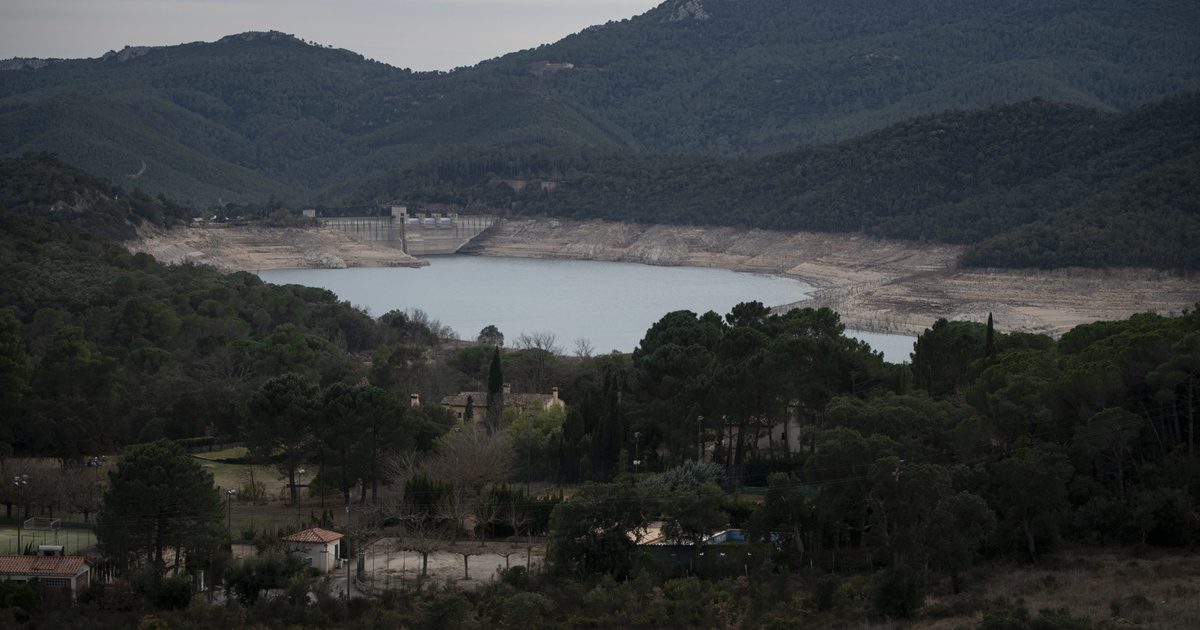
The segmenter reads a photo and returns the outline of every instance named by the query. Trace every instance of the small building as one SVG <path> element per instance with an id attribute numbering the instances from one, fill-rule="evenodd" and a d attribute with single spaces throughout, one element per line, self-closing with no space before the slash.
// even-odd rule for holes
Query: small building
<path id="1" fill-rule="evenodd" d="M 283 538 L 287 552 L 300 555 L 308 565 L 316 568 L 324 574 L 337 568 L 340 555 L 340 540 L 344 537 L 343 534 L 315 527 Z"/>
<path id="2" fill-rule="evenodd" d="M 90 585 L 90 566 L 85 557 L 81 556 L 53 555 L 0 555 L 0 580 L 27 582 L 35 579 L 43 589 L 67 594 L 73 600 Z"/>
<path id="3" fill-rule="evenodd" d="M 503 406 L 505 410 L 515 409 L 522 414 L 539 412 L 565 408 L 565 403 L 558 397 L 558 387 L 551 388 L 550 394 L 527 393 L 521 394 L 512 393 L 510 383 L 503 384 Z M 442 406 L 452 411 L 459 422 L 464 421 L 468 407 L 472 410 L 472 422 L 482 423 L 487 414 L 488 404 L 488 392 L 472 391 L 464 391 L 452 396 L 445 396 L 441 402 Z"/>

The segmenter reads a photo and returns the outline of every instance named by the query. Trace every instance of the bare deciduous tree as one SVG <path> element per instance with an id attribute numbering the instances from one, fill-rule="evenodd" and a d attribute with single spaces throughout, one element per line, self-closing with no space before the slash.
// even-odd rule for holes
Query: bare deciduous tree
<path id="1" fill-rule="evenodd" d="M 542 350 L 556 355 L 561 353 L 561 351 L 556 344 L 556 335 L 550 332 L 540 331 L 529 333 L 523 333 L 518 336 L 515 343 L 515 347 L 519 349 L 531 349 Z"/>
<path id="2" fill-rule="evenodd" d="M 590 358 L 594 354 L 595 350 L 594 346 L 587 338 L 579 338 L 575 340 L 574 347 L 574 354 L 577 358 L 582 359 Z"/>
<path id="3" fill-rule="evenodd" d="M 90 516 L 101 507 L 104 485 L 98 468 L 85 467 L 78 469 L 64 471 L 60 484 L 59 489 L 66 508 L 71 511 L 82 515 L 85 523 L 90 522 Z"/>
<path id="4" fill-rule="evenodd" d="M 397 542 L 397 549 L 403 551 L 411 551 L 421 555 L 422 563 L 420 577 L 427 577 L 428 561 L 429 555 L 444 549 L 447 545 L 444 528 L 424 514 L 418 513 L 408 513 L 398 517 L 402 533 Z"/>
<path id="5" fill-rule="evenodd" d="M 531 520 L 527 511 L 523 506 L 518 505 L 514 499 L 506 508 L 505 513 L 506 522 L 513 528 L 512 544 L 516 548 L 521 527 L 530 524 Z"/>
<path id="6" fill-rule="evenodd" d="M 510 478 L 513 470 L 513 448 L 503 433 L 490 434 L 478 428 L 465 426 L 456 429 L 442 439 L 438 446 L 437 453 L 423 462 L 422 469 L 431 479 L 452 483 L 457 486 L 471 489 L 476 493 L 489 484 L 502 482 Z"/>
<path id="7" fill-rule="evenodd" d="M 474 513 L 474 502 L 466 487 L 455 484 L 447 495 L 443 497 L 438 506 L 438 515 L 443 519 L 450 522 L 453 526 L 455 537 L 459 531 L 468 530 L 466 526 L 468 520 Z"/>

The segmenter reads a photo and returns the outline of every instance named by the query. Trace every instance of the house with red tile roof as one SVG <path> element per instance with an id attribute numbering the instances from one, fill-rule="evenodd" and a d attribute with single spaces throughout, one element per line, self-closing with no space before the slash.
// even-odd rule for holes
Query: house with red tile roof
<path id="1" fill-rule="evenodd" d="M 34 580 L 44 589 L 61 591 L 70 595 L 71 599 L 75 599 L 77 595 L 88 587 L 90 580 L 90 566 L 84 556 L 47 555 L 0 555 L 0 580 L 28 582 Z"/>
<path id="2" fill-rule="evenodd" d="M 340 541 L 344 536 L 340 533 L 317 527 L 313 527 L 288 536 L 282 539 L 288 552 L 298 554 L 302 557 L 309 566 L 315 567 L 324 573 L 337 568 L 340 555 Z"/>

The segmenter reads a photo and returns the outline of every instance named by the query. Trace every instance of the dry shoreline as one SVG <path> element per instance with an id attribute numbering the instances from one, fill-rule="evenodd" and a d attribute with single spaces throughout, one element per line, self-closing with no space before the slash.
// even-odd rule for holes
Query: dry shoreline
<path id="1" fill-rule="evenodd" d="M 161 262 L 175 264 L 189 262 L 209 265 L 226 272 L 293 268 L 401 267 L 421 267 L 429 264 L 397 249 L 377 243 L 355 240 L 343 232 L 328 227 L 300 228 L 209 224 L 166 230 L 146 229 L 139 231 L 139 239 L 125 244 L 130 251 L 149 253 Z"/>
<path id="2" fill-rule="evenodd" d="M 1058 336 L 1077 325 L 1100 320 L 1120 319 L 1141 311 L 1173 315 L 1200 302 L 1200 276 L 1147 269 L 1069 269 L 1052 270 L 968 269 L 957 266 L 962 246 L 886 240 L 856 235 L 711 227 L 646 225 L 554 219 L 518 219 L 501 222 L 466 247 L 462 252 L 481 255 L 623 261 L 653 264 L 701 266 L 793 276 L 817 287 L 810 300 L 796 305 L 827 306 L 839 312 L 848 328 L 876 332 L 917 335 L 940 317 L 983 322 L 993 312 L 999 330 L 1044 333 Z"/>
<path id="3" fill-rule="evenodd" d="M 503 220 L 476 238 L 460 252 L 471 255 L 636 262 L 649 264 L 711 267 L 792 276 L 817 287 L 804 306 L 827 306 L 839 312 L 848 328 L 877 332 L 917 335 L 940 317 L 983 322 L 993 312 L 999 330 L 1060 334 L 1077 325 L 1103 319 L 1121 319 L 1137 312 L 1177 313 L 1200 302 L 1200 276 L 1147 269 L 1068 269 L 1052 270 L 966 269 L 957 267 L 962 247 L 877 239 L 863 236 L 713 227 L 647 225 L 542 218 Z M 417 266 L 428 264 L 382 243 L 359 241 L 330 228 L 219 227 L 186 228 L 142 234 L 140 240 L 127 244 L 132 251 L 144 251 L 167 263 L 200 262 L 228 271 L 302 267 Z"/>

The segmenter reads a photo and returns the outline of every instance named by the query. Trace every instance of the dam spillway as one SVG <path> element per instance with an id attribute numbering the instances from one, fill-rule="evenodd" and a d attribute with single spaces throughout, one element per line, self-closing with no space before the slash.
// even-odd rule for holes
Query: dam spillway
<path id="1" fill-rule="evenodd" d="M 422 213 L 411 215 L 402 212 L 384 216 L 356 216 L 322 217 L 318 219 L 322 225 L 341 231 L 357 240 L 380 242 L 396 247 L 413 256 L 453 254 L 495 223 L 494 217 L 484 215 L 434 214 L 427 215 Z"/>

